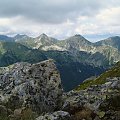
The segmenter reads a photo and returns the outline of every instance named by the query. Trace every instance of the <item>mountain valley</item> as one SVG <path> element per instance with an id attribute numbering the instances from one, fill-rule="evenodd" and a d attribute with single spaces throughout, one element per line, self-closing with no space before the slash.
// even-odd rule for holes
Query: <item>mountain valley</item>
<path id="1" fill-rule="evenodd" d="M 49 59 L 53 59 L 56 61 L 56 65 L 60 72 L 62 80 L 62 83 L 65 91 L 68 91 L 72 89 L 78 85 L 84 80 L 92 76 L 96 76 L 96 77 L 120 60 L 120 37 L 118 36 L 113 37 L 94 43 L 91 42 L 86 39 L 82 36 L 77 34 L 64 40 L 58 40 L 54 38 L 50 37 L 49 37 L 45 34 L 41 34 L 41 35 L 35 38 L 30 37 L 26 35 L 22 35 L 18 34 L 17 36 L 11 37 L 0 35 L 0 66 L 2 67 L 10 65 L 17 62 L 23 62 L 36 63 L 45 60 Z"/>

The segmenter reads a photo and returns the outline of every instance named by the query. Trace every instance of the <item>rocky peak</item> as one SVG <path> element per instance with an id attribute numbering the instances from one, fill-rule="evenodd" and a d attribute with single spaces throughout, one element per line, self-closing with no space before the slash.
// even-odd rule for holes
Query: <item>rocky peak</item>
<path id="1" fill-rule="evenodd" d="M 5 103 L 9 109 L 12 109 L 13 111 L 19 108 L 24 108 L 22 107 L 28 108 L 35 112 L 40 113 L 47 112 L 51 112 L 55 110 L 55 109 L 59 109 L 59 107 L 61 103 L 62 90 L 61 85 L 60 75 L 55 65 L 53 60 L 50 59 L 36 64 L 22 63 L 17 63 L 13 65 L 12 66 L 12 67 L 3 74 L 0 75 L 0 101 Z"/>
<path id="2" fill-rule="evenodd" d="M 41 40 L 39 39 L 44 39 L 45 40 L 50 38 L 45 34 L 43 32 L 41 35 L 36 38 L 38 39 Z"/>
<path id="3" fill-rule="evenodd" d="M 73 36 L 68 38 L 67 40 L 66 38 L 67 43 L 77 46 L 75 45 L 79 46 L 82 46 L 89 47 L 89 45 L 92 45 L 92 43 L 79 34 L 77 34 Z M 87 45 L 87 46 L 86 46 L 86 45 Z"/>
<path id="4" fill-rule="evenodd" d="M 117 48 L 120 48 L 120 37 L 118 36 L 112 36 L 114 37 L 110 37 L 104 40 L 99 41 L 94 44 L 96 45 L 100 45 L 98 46 L 102 45 L 105 45 Z"/>
<path id="5" fill-rule="evenodd" d="M 42 46 L 43 47 L 44 45 L 44 47 L 52 44 L 53 42 L 52 38 L 48 37 L 47 35 L 43 33 L 44 34 L 42 34 L 36 38 L 35 39 L 35 43 L 37 44 L 37 48 L 41 47 Z"/>
<path id="6" fill-rule="evenodd" d="M 107 38 L 109 39 L 119 39 L 120 41 L 120 36 L 114 36 L 112 37 Z"/>
<path id="7" fill-rule="evenodd" d="M 14 39 L 19 39 L 23 38 L 28 37 L 27 35 L 17 34 L 18 35 L 14 36 Z"/>
<path id="8" fill-rule="evenodd" d="M 75 34 L 74 37 L 85 38 L 83 36 L 79 34 Z"/>
<path id="9" fill-rule="evenodd" d="M 93 46 L 94 45 L 82 36 L 78 34 L 76 35 L 75 35 L 71 37 L 70 37 L 67 39 L 65 41 L 66 44 L 65 45 L 66 49 L 73 53 L 75 53 L 77 51 L 83 51 L 90 52 Z"/>

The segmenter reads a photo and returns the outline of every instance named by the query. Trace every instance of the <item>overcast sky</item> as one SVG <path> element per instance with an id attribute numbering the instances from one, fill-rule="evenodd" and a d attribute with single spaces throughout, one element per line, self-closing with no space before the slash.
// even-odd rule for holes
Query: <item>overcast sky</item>
<path id="1" fill-rule="evenodd" d="M 14 35 L 18 33 L 22 34 L 26 34 L 32 36 L 37 36 L 43 33 L 47 34 L 47 35 L 61 39 L 71 36 L 75 34 L 80 34 L 86 37 L 92 41 L 115 35 L 120 35 L 120 0 L 0 0 L 0 34 L 10 35 Z"/>

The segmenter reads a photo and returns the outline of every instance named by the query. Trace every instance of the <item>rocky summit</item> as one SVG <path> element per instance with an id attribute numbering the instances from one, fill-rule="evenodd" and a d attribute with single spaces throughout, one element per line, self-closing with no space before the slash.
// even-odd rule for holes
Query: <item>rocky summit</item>
<path id="1" fill-rule="evenodd" d="M 4 109 L 6 111 L 6 115 L 10 117 L 11 120 L 10 114 L 11 115 L 12 113 L 12 118 L 18 116 L 22 118 L 20 118 L 21 119 L 25 119 L 24 116 L 22 117 L 21 116 L 21 114 L 27 114 L 23 112 L 31 113 L 29 112 L 39 114 L 46 112 L 51 112 L 55 110 L 59 109 L 59 108 L 61 104 L 62 91 L 61 84 L 60 75 L 53 61 L 54 60 L 48 60 L 46 61 L 35 64 L 23 63 L 17 63 L 13 65 L 8 67 L 7 71 L 5 73 L 5 69 L 0 75 L 0 102 L 1 106 L 0 107 L 0 111 L 2 111 Z"/>

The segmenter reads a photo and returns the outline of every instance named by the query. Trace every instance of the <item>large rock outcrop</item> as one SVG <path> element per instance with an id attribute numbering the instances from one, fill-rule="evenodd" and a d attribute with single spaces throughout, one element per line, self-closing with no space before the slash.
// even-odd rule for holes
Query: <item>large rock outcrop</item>
<path id="1" fill-rule="evenodd" d="M 64 102 L 62 110 L 65 111 L 69 112 L 74 117 L 71 119 L 76 120 L 83 120 L 81 119 L 90 120 L 120 120 L 120 84 L 120 79 L 119 77 L 115 77 L 113 78 L 107 78 L 106 83 L 104 84 L 97 85 L 93 85 L 86 89 L 85 90 L 75 91 L 74 90 L 69 92 L 65 94 L 64 95 Z"/>
<path id="2" fill-rule="evenodd" d="M 72 120 L 69 113 L 64 111 L 55 111 L 57 112 L 49 113 L 48 113 L 44 115 L 42 115 L 35 119 L 38 120 Z"/>
<path id="3" fill-rule="evenodd" d="M 53 60 L 50 59 L 36 64 L 22 63 L 17 63 L 13 65 L 8 67 L 7 69 L 2 71 L 0 75 L 0 104 L 4 105 L 5 106 L 15 112 L 17 110 L 21 108 L 21 112 L 23 108 L 28 108 L 33 111 L 39 114 L 46 112 L 51 112 L 55 110 L 59 109 L 62 99 L 61 101 L 62 91 L 63 91 L 61 85 L 60 75 L 55 65 Z"/>

